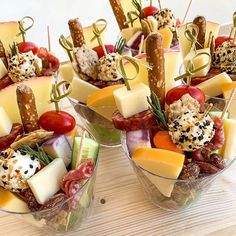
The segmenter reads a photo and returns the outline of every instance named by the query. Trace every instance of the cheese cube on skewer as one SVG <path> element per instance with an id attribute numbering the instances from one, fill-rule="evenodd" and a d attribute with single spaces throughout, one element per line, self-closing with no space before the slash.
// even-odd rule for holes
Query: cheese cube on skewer
<path id="1" fill-rule="evenodd" d="M 8 74 L 8 71 L 2 60 L 0 58 L 0 80 L 6 75 Z"/>
<path id="2" fill-rule="evenodd" d="M 3 107 L 0 107 L 0 137 L 6 136 L 7 135 L 11 132 L 12 126 L 13 124 Z"/>

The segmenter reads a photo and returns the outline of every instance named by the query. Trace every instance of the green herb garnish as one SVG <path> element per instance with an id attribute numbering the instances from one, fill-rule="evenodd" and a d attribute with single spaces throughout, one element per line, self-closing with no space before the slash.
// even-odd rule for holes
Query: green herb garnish
<path id="1" fill-rule="evenodd" d="M 52 158 L 44 151 L 42 147 L 40 147 L 37 143 L 36 146 L 37 149 L 36 150 L 32 149 L 29 145 L 23 144 L 22 146 L 21 144 L 20 150 L 21 150 L 26 153 L 36 158 L 42 163 L 46 165 L 47 165 L 51 162 L 53 158 Z"/>
<path id="2" fill-rule="evenodd" d="M 121 54 L 123 50 L 126 43 L 126 39 L 122 37 L 116 42 L 115 47 L 115 52 L 119 53 L 120 54 Z"/>
<path id="3" fill-rule="evenodd" d="M 168 129 L 167 122 L 165 115 L 162 110 L 161 107 L 159 100 L 157 96 L 154 92 L 151 92 L 151 98 L 149 97 L 147 97 L 147 100 L 153 113 L 157 116 L 159 123 L 160 126 L 165 129 Z M 152 101 L 151 99 L 152 97 Z"/>
<path id="4" fill-rule="evenodd" d="M 11 45 L 9 45 L 9 47 L 11 51 L 11 56 L 14 56 L 18 54 L 18 47 L 16 42 L 12 42 L 14 43 Z"/>

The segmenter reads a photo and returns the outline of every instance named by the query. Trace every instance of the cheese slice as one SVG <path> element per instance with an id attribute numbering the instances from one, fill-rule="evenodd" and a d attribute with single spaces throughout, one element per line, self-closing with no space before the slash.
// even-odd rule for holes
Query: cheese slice
<path id="1" fill-rule="evenodd" d="M 196 52 L 192 51 L 188 53 L 184 59 L 184 64 L 185 68 L 186 68 L 190 60 L 192 60 L 193 68 L 196 69 L 201 67 L 207 64 L 208 64 L 208 66 L 197 72 L 193 74 L 193 77 L 201 77 L 206 76 L 210 69 L 211 65 L 211 57 L 205 54 L 200 54 L 203 53 L 208 53 L 210 56 L 210 48 L 206 48 L 202 49 L 196 50 Z M 198 54 L 199 54 L 199 56 L 195 56 Z"/>
<path id="2" fill-rule="evenodd" d="M 109 86 L 99 90 L 89 95 L 87 100 L 87 104 L 90 109 L 93 110 L 105 118 L 109 120 L 112 120 L 112 115 L 116 109 L 115 99 L 114 98 L 113 93 L 115 90 L 120 88 L 124 86 L 125 85 L 112 85 L 114 86 Z"/>
<path id="3" fill-rule="evenodd" d="M 122 37 L 126 39 L 126 43 L 127 42 L 131 39 L 133 35 L 139 31 L 143 30 L 139 27 L 132 27 L 128 28 L 122 29 L 121 33 Z"/>
<path id="4" fill-rule="evenodd" d="M 214 39 L 218 36 L 220 28 L 220 24 L 214 22 L 208 21 L 207 20 L 206 25 L 205 41 L 204 47 L 206 48 L 208 46 L 209 42 L 209 37 L 211 31 L 211 36 L 214 36 Z"/>
<path id="5" fill-rule="evenodd" d="M 13 84 L 5 88 L 0 91 L 0 106 L 3 107 L 13 123 L 21 122 L 20 114 L 18 108 L 16 96 L 16 89 L 18 85 L 23 84 L 24 84 L 30 87 L 33 91 L 35 97 L 37 110 L 39 115 L 47 111 L 56 109 L 53 103 L 49 103 L 51 90 L 52 89 L 52 85 L 54 82 L 54 78 L 52 77 L 39 77 L 37 78 L 28 80 L 18 83 Z"/>
<path id="6" fill-rule="evenodd" d="M 69 96 L 78 101 L 83 102 L 81 103 L 86 103 L 89 95 L 96 91 L 101 90 L 99 88 L 83 80 L 76 76 L 74 76 L 72 81 L 71 83 L 72 91 Z"/>
<path id="7" fill-rule="evenodd" d="M 223 91 L 222 90 L 222 86 L 225 84 L 232 83 L 232 81 L 230 77 L 228 76 L 226 72 L 221 73 L 201 83 L 196 86 L 197 87 L 203 91 L 207 96 L 213 97 L 221 95 Z"/>
<path id="8" fill-rule="evenodd" d="M 71 64 L 71 62 L 65 62 L 67 63 L 63 63 L 60 67 L 60 75 L 63 81 L 64 80 L 71 82 L 73 78 L 75 75 L 74 69 L 73 68 Z"/>
<path id="9" fill-rule="evenodd" d="M 234 88 L 235 90 L 236 88 L 236 81 L 229 83 L 227 83 L 223 85 L 222 86 L 223 95 L 225 99 L 229 99 Z M 232 118 L 236 119 L 236 94 L 235 94 L 232 101 L 231 101 L 230 105 L 228 109 L 229 115 L 230 113 L 230 118 Z"/>
<path id="10" fill-rule="evenodd" d="M 164 28 L 159 30 L 158 29 L 158 33 L 160 33 L 162 37 L 163 43 L 163 47 L 166 48 L 170 48 L 173 37 L 173 35 L 172 31 L 168 28 Z"/>
<path id="11" fill-rule="evenodd" d="M 0 137 L 6 136 L 6 135 L 10 134 L 12 127 L 13 124 L 9 117 L 5 111 L 3 107 L 0 107 Z"/>
<path id="12" fill-rule="evenodd" d="M 131 86 L 131 90 L 127 90 L 127 88 L 125 87 L 120 88 L 114 91 L 113 93 L 115 100 L 116 106 L 119 111 L 123 116 L 124 118 L 128 118 L 134 115 L 143 111 L 147 110 L 149 106 L 146 98 L 150 96 L 150 88 L 146 85 L 142 83 L 138 83 Z"/>
<path id="13" fill-rule="evenodd" d="M 173 79 L 179 75 L 179 70 L 182 63 L 182 59 L 181 54 L 179 51 L 175 51 L 166 49 L 164 54 L 165 60 L 165 88 L 166 92 L 173 87 L 177 86 L 181 84 L 181 80 L 177 81 Z M 140 64 L 139 69 L 139 73 L 135 79 L 129 81 L 130 84 L 143 83 L 147 85 L 149 85 L 148 78 L 148 69 L 144 66 Z M 135 70 L 131 63 L 128 62 L 124 65 L 127 75 L 132 78 L 135 74 Z M 146 62 L 146 54 L 143 54 L 137 57 L 137 58 L 142 61 Z"/>
<path id="14" fill-rule="evenodd" d="M 99 45 L 98 44 L 98 43 L 96 39 L 92 41 L 90 40 L 94 37 L 93 28 L 92 26 L 87 26 L 89 27 L 83 27 L 83 32 L 85 40 L 85 42 L 89 49 L 90 47 L 91 49 Z M 106 28 L 101 35 L 101 38 L 102 42 L 106 42 L 105 36 L 106 30 Z M 103 24 L 98 24 L 98 29 L 101 30 L 105 25 Z M 67 39 L 68 40 L 72 43 L 72 41 L 71 36 L 68 36 Z"/>
<path id="15" fill-rule="evenodd" d="M 23 41 L 22 38 L 22 36 L 16 36 L 19 32 L 20 34 L 19 26 L 18 22 L 14 21 L 10 21 L 12 22 L 0 22 L 0 39 L 3 44 L 3 46 L 6 52 L 10 52 L 10 48 L 9 45 L 13 46 L 13 42 L 19 43 Z"/>
<path id="16" fill-rule="evenodd" d="M 63 177 L 66 175 L 67 171 L 64 162 L 62 158 L 56 158 L 49 164 L 42 169 L 30 178 L 27 181 L 36 199 L 39 204 L 44 204 L 51 197 L 60 190 L 60 183 Z"/>
<path id="17" fill-rule="evenodd" d="M 4 210 L 14 212 L 21 213 L 28 212 L 30 211 L 26 203 L 14 194 L 9 191 L 4 189 L 0 187 L 0 208 Z"/>
<path id="18" fill-rule="evenodd" d="M 236 120 L 234 119 L 225 119 L 224 122 L 224 129 L 225 141 L 224 145 L 222 149 L 223 149 L 223 157 L 228 160 L 230 160 L 236 157 Z"/>
<path id="19" fill-rule="evenodd" d="M 175 183 L 175 181 L 178 177 L 183 167 L 184 163 L 185 156 L 181 154 L 174 152 L 162 149 L 152 148 L 137 148 L 134 152 L 132 159 L 141 167 L 151 173 L 144 171 L 143 172 L 165 197 L 170 197 Z"/>
<path id="20" fill-rule="evenodd" d="M 0 58 L 0 82 L 1 80 L 4 76 L 8 74 L 8 71 L 2 60 Z"/>

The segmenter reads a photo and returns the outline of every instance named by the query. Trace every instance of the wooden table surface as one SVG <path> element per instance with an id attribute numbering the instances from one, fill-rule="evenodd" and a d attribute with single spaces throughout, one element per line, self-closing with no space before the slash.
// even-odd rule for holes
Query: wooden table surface
<path id="1" fill-rule="evenodd" d="M 208 192 L 202 197 L 196 205 L 191 208 L 184 211 L 176 212 L 166 212 L 154 206 L 145 199 L 142 190 L 130 165 L 121 148 L 102 148 L 100 154 L 100 159 L 97 177 L 94 203 L 90 216 L 77 231 L 68 235 L 92 236 L 115 235 L 113 236 L 134 235 L 206 235 L 216 236 L 227 235 L 236 235 L 236 179 L 235 177 L 236 165 L 232 166 L 227 172 L 216 181 Z M 12 216 L 6 214 L 0 213 L 0 236 L 45 236 L 45 232 L 41 232 L 27 224 Z"/>

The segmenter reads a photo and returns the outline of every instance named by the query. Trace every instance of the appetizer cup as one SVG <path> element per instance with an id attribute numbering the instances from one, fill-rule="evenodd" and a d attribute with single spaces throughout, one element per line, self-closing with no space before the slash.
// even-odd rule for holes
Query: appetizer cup
<path id="1" fill-rule="evenodd" d="M 165 210 L 170 211 L 177 211 L 191 207 L 199 198 L 203 194 L 210 188 L 211 184 L 227 170 L 234 162 L 235 158 L 227 162 L 226 163 L 226 167 L 222 170 L 215 174 L 213 174 L 196 179 L 192 180 L 183 180 L 167 178 L 150 172 L 144 169 L 135 163 L 132 159 L 127 148 L 126 141 L 126 133 L 123 131 L 121 140 L 123 149 L 138 179 L 147 200 L 148 200 L 153 204 Z M 167 197 L 169 191 L 172 193 Z"/>
<path id="2" fill-rule="evenodd" d="M 13 215 L 25 221 L 30 225 L 35 227 L 41 231 L 45 231 L 47 234 L 51 234 L 56 235 L 61 234 L 78 229 L 78 228 L 88 215 L 89 215 L 93 199 L 93 192 L 95 183 L 98 161 L 97 160 L 92 174 L 90 178 L 84 181 L 83 185 L 81 186 L 79 190 L 75 192 L 72 196 L 66 199 L 60 198 L 60 194 L 57 194 L 54 199 L 49 201 L 45 207 L 41 210 L 33 212 L 22 213 L 4 210 L 0 208 L 0 211 Z M 78 132 L 85 131 L 85 137 L 94 138 L 89 132 L 80 126 L 78 126 Z"/>
<path id="3" fill-rule="evenodd" d="M 176 211 L 188 208 L 198 200 L 200 196 L 206 192 L 214 181 L 222 175 L 234 162 L 236 158 L 236 149 L 231 146 L 227 146 L 231 149 L 231 157 L 226 158 L 225 153 L 230 153 L 225 149 L 219 149 L 219 153 L 223 156 L 225 163 L 225 167 L 216 173 L 210 174 L 206 174 L 204 173 L 200 174 L 198 178 L 194 179 L 189 179 L 185 180 L 168 178 L 153 173 L 140 167 L 132 158 L 128 149 L 127 144 L 128 140 L 126 132 L 122 132 L 121 139 L 122 147 L 141 185 L 146 197 L 150 202 L 159 207 L 165 210 L 170 211 Z M 220 117 L 227 101 L 227 100 L 221 98 L 213 97 L 208 97 L 205 104 L 202 105 L 207 107 L 207 104 L 214 104 L 209 114 L 211 115 Z M 235 114 L 231 112 L 229 107 L 229 112 L 226 113 L 224 117 L 226 119 L 228 118 L 235 119 Z M 235 140 L 235 133 L 233 134 L 225 133 L 225 137 L 227 134 L 227 140 Z M 234 99 L 231 104 L 234 108 L 233 102 L 235 105 L 236 100 Z M 226 148 L 226 142 L 224 144 Z"/>
<path id="4" fill-rule="evenodd" d="M 99 110 L 102 112 L 108 113 L 112 114 L 115 109 L 115 107 L 111 106 L 88 106 L 70 97 L 67 97 L 74 108 L 83 124 L 86 128 L 95 138 L 99 144 L 105 147 L 114 147 L 120 145 L 120 131 L 116 129 L 115 128 L 112 122 L 99 114 L 94 110 Z"/>

